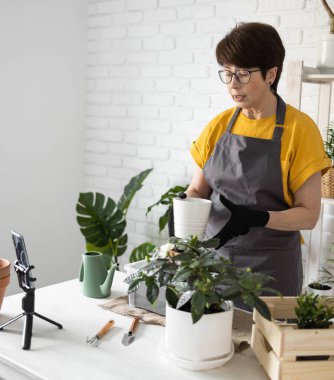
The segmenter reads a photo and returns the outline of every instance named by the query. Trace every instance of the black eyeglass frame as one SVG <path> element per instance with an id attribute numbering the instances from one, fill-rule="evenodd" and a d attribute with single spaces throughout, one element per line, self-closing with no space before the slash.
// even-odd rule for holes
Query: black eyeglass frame
<path id="1" fill-rule="evenodd" d="M 249 70 L 237 70 L 234 72 L 233 72 L 229 70 L 220 69 L 219 71 L 218 69 L 218 74 L 220 79 L 224 84 L 228 84 L 232 82 L 233 76 L 235 76 L 238 82 L 242 84 L 247 84 L 250 82 L 252 73 L 261 71 L 263 69 Z M 247 82 L 241 82 L 239 77 L 238 74 L 240 71 L 245 72 L 246 72 L 249 74 L 249 78 Z M 226 82 L 222 79 L 222 77 L 220 73 L 225 73 L 223 72 L 227 72 L 231 74 L 231 76 L 230 81 Z"/>

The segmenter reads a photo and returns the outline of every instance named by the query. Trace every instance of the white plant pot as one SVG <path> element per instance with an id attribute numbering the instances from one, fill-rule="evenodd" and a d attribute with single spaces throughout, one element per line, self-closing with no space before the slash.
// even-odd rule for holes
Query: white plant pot
<path id="1" fill-rule="evenodd" d="M 318 295 L 321 296 L 332 296 L 333 292 L 332 286 L 328 285 L 330 288 L 331 289 L 325 290 L 317 289 L 313 288 L 308 285 L 307 289 L 307 293 L 312 294 Z"/>
<path id="2" fill-rule="evenodd" d="M 166 305 L 166 323 L 164 347 L 167 352 L 175 359 L 174 364 L 190 369 L 197 370 L 219 367 L 233 356 L 232 332 L 233 310 L 233 303 L 229 300 L 226 304 L 228 310 L 217 313 L 204 315 L 197 323 L 193 324 L 191 316 L 191 313 L 178 310 Z"/>
<path id="3" fill-rule="evenodd" d="M 324 35 L 318 46 L 318 48 L 317 67 L 322 68 L 334 68 L 334 34 L 327 34 L 325 35 Z"/>

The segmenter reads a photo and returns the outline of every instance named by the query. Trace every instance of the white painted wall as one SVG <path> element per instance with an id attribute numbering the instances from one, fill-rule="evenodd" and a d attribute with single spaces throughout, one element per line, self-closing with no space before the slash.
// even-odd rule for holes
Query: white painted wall
<path id="1" fill-rule="evenodd" d="M 98 1 L 90 0 L 88 23 L 88 53 L 86 163 L 85 169 L 86 189 L 104 192 L 117 200 L 130 177 L 146 168 L 155 168 L 129 210 L 128 217 L 129 252 L 123 258 L 123 262 L 127 262 L 130 249 L 148 240 L 158 243 L 166 234 L 159 237 L 158 221 L 162 208 L 145 217 L 146 208 L 157 200 L 163 192 L 173 185 L 189 183 L 195 166 L 189 153 L 190 144 L 214 115 L 233 105 L 224 86 L 218 78 L 215 51 L 216 44 L 237 22 L 246 21 L 266 22 L 276 27 L 282 38 L 286 49 L 286 60 L 303 59 L 306 66 L 314 66 L 316 62 L 317 47 L 322 34 L 329 31 L 329 19 L 319 0 L 141 0 Z M 303 87 L 302 109 L 312 116 L 315 112 L 317 85 L 307 85 Z M 286 72 L 282 74 L 279 90 L 284 99 L 286 89 Z M 334 0 L 329 3 L 334 6 Z"/>
<path id="2" fill-rule="evenodd" d="M 78 193 L 83 188 L 85 52 L 87 13 L 87 0 L 0 0 L 0 185 L 0 256 L 8 259 L 13 263 L 15 255 L 10 233 L 11 228 L 24 235 L 31 263 L 37 267 L 34 273 L 38 279 L 36 286 L 44 286 L 77 276 L 82 251 L 84 245 L 75 220 L 75 206 Z M 7 295 L 19 291 L 15 272 L 12 270 L 12 280 Z"/>

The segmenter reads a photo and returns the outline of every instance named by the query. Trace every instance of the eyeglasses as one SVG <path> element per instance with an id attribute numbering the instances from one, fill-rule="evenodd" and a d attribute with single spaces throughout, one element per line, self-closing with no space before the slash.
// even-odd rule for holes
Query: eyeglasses
<path id="1" fill-rule="evenodd" d="M 262 70 L 260 69 L 256 69 L 258 70 L 251 70 L 253 71 L 247 70 L 237 70 L 234 72 L 228 71 L 230 70 L 218 70 L 218 73 L 220 78 L 223 83 L 228 84 L 232 81 L 233 76 L 235 76 L 239 83 L 244 84 L 246 84 L 250 82 L 252 72 L 257 72 Z"/>

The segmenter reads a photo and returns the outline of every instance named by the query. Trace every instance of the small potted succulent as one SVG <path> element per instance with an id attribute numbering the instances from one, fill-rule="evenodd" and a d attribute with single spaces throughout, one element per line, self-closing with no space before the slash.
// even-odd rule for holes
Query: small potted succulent
<path id="1" fill-rule="evenodd" d="M 324 281 L 324 278 L 320 278 L 320 279 L 313 281 L 312 282 L 308 284 L 308 288 L 307 291 L 309 294 L 313 294 L 321 296 L 328 296 L 332 295 L 332 288 L 328 283 L 327 281 Z"/>
<path id="2" fill-rule="evenodd" d="M 233 307 L 233 300 L 240 298 L 248 305 L 257 309 L 265 318 L 270 319 L 270 312 L 267 306 L 259 297 L 262 290 L 275 292 L 271 289 L 264 288 L 264 284 L 273 278 L 260 273 L 254 273 L 248 268 L 236 268 L 229 261 L 222 257 L 218 257 L 214 249 L 219 243 L 219 239 L 214 239 L 202 242 L 195 235 L 185 239 L 170 237 L 167 243 L 156 249 L 151 258 L 139 268 L 137 272 L 126 278 L 125 282 L 129 284 L 128 293 L 135 292 L 141 284 L 146 284 L 146 298 L 153 305 L 158 298 L 160 289 L 164 289 L 166 301 L 166 324 L 164 348 L 172 357 L 180 360 L 174 364 L 194 363 L 187 369 L 205 369 L 217 367 L 223 363 L 217 359 L 222 359 L 231 354 L 231 342 Z"/>
<path id="3" fill-rule="evenodd" d="M 327 134 L 327 138 L 324 142 L 324 145 L 327 156 L 332 160 L 332 167 L 328 169 L 326 173 L 321 177 L 321 187 L 322 197 L 327 198 L 334 198 L 334 170 L 333 166 L 334 160 L 334 123 L 330 121 L 328 128 Z"/>
<path id="4" fill-rule="evenodd" d="M 297 325 L 299 329 L 328 329 L 333 323 L 332 319 L 334 318 L 334 311 L 333 307 L 329 305 L 329 299 L 324 299 L 316 294 L 310 294 L 304 293 L 296 298 L 297 302 L 297 306 L 295 309 L 297 320 Z M 322 356 L 301 356 L 297 357 L 297 360 L 325 360 L 329 358 L 329 356 L 320 355 Z"/>

